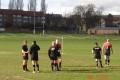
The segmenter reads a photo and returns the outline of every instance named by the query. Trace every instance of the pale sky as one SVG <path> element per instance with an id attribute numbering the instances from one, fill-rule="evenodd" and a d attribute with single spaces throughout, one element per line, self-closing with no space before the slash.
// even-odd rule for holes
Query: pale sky
<path id="1" fill-rule="evenodd" d="M 110 14 L 116 15 L 120 15 L 120 0 L 46 0 L 47 8 L 47 13 L 49 13 L 62 14 L 72 12 L 73 8 L 78 5 L 93 4 L 97 7 L 101 7 L 100 6 L 104 7 L 104 13 L 107 14 L 112 13 Z M 8 8 L 8 4 L 10 0 L 1 0 L 1 8 L 3 9 L 7 9 Z M 37 0 L 37 11 L 41 10 L 40 9 L 40 4 L 41 0 Z M 24 10 L 27 10 L 27 6 L 28 0 L 23 0 L 24 2 Z"/>

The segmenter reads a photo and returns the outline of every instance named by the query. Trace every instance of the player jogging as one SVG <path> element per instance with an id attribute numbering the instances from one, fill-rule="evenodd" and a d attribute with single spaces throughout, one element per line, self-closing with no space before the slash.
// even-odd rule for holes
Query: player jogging
<path id="1" fill-rule="evenodd" d="M 96 62 L 96 68 L 98 68 L 98 60 L 101 66 L 102 69 L 103 65 L 102 67 L 101 54 L 101 47 L 99 47 L 97 42 L 96 42 L 94 47 L 93 48 L 92 53 L 94 54 L 94 58 Z"/>
<path id="2" fill-rule="evenodd" d="M 37 67 L 37 71 L 39 72 L 39 68 L 38 59 L 38 50 L 40 50 L 40 48 L 36 43 L 36 41 L 33 41 L 32 46 L 30 48 L 30 53 L 33 67 L 33 73 L 35 73 L 35 67 Z"/>
<path id="3" fill-rule="evenodd" d="M 51 67 L 52 71 L 56 70 L 59 71 L 57 58 L 57 53 L 56 49 L 55 42 L 52 42 L 52 46 L 50 47 L 48 51 L 48 55 L 51 61 Z"/>
<path id="4" fill-rule="evenodd" d="M 102 49 L 102 53 L 104 53 L 105 65 L 105 67 L 109 66 L 110 62 L 110 53 L 112 52 L 113 53 L 112 45 L 109 41 L 109 39 L 107 39 L 107 41 L 103 44 Z"/>
<path id="5" fill-rule="evenodd" d="M 28 51 L 27 40 L 25 40 L 23 41 L 22 50 L 23 62 L 23 72 L 24 72 L 28 71 L 27 67 L 28 59 Z"/>
<path id="6" fill-rule="evenodd" d="M 58 40 L 59 39 L 56 39 L 55 44 L 57 52 L 58 62 L 59 69 L 61 70 L 62 58 L 61 54 L 60 53 L 61 49 L 61 45 Z"/>

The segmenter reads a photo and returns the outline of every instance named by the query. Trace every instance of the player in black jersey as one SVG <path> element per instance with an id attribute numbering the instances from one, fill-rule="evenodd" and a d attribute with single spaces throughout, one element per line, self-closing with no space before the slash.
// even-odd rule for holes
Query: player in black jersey
<path id="1" fill-rule="evenodd" d="M 38 58 L 38 50 L 40 50 L 40 48 L 36 43 L 36 41 L 33 41 L 32 46 L 30 48 L 30 53 L 33 67 L 33 73 L 35 73 L 35 67 L 36 65 L 37 69 L 39 73 L 39 69 Z"/>
<path id="2" fill-rule="evenodd" d="M 96 41 L 94 48 L 93 46 L 92 53 L 94 54 L 94 58 L 96 62 L 96 68 L 98 68 L 98 60 L 100 63 L 101 67 L 104 67 L 102 66 L 101 55 L 101 47 L 99 47 L 97 42 Z"/>
<path id="3" fill-rule="evenodd" d="M 23 43 L 22 47 L 22 51 L 23 63 L 23 70 L 24 72 L 28 71 L 27 67 L 28 59 L 28 51 L 27 40 L 24 40 Z"/>
<path id="4" fill-rule="evenodd" d="M 62 61 L 62 57 L 60 51 L 61 53 L 61 45 L 58 40 L 57 38 L 55 42 L 56 50 L 58 51 L 56 51 L 58 59 L 58 64 L 60 71 L 61 69 Z"/>
<path id="5" fill-rule="evenodd" d="M 57 58 L 58 60 L 57 54 L 57 50 L 55 44 L 55 42 L 52 42 L 52 46 L 50 47 L 48 51 L 48 55 L 51 61 L 51 67 L 53 71 L 55 70 L 59 71 L 58 64 Z"/>

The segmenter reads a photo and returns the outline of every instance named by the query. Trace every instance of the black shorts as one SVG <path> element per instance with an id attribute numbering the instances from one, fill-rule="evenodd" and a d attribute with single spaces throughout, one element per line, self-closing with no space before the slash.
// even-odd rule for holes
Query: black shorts
<path id="1" fill-rule="evenodd" d="M 57 52 L 57 57 L 61 57 L 61 56 L 60 52 Z"/>
<path id="2" fill-rule="evenodd" d="M 110 56 L 110 53 L 106 53 L 103 55 Z"/>
<path id="3" fill-rule="evenodd" d="M 23 60 L 28 60 L 28 54 L 27 56 L 23 56 Z"/>
<path id="4" fill-rule="evenodd" d="M 38 60 L 38 56 L 31 56 L 31 60 L 39 61 Z"/>
<path id="5" fill-rule="evenodd" d="M 57 57 L 50 57 L 51 60 L 57 60 Z"/>
<path id="6" fill-rule="evenodd" d="M 101 59 L 101 55 L 94 55 L 94 59 Z"/>

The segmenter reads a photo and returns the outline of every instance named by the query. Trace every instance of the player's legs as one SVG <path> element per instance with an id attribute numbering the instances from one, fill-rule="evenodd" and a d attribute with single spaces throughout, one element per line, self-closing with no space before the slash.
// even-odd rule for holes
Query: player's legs
<path id="1" fill-rule="evenodd" d="M 110 63 L 110 56 L 107 56 L 108 60 L 108 64 L 107 65 L 111 64 Z"/>
<path id="2" fill-rule="evenodd" d="M 58 56 L 58 65 L 61 70 L 62 59 L 61 55 L 59 58 Z"/>
<path id="3" fill-rule="evenodd" d="M 107 55 L 104 55 L 105 63 L 105 68 L 107 65 L 108 58 Z"/>
<path id="4" fill-rule="evenodd" d="M 58 61 L 56 60 L 54 60 L 55 68 L 58 72 L 60 70 L 58 66 Z"/>
<path id="5" fill-rule="evenodd" d="M 26 60 L 23 60 L 23 71 L 26 71 Z"/>
<path id="6" fill-rule="evenodd" d="M 24 72 L 28 70 L 27 67 L 28 57 L 24 56 L 23 57 L 23 70 Z"/>
<path id="7" fill-rule="evenodd" d="M 32 60 L 33 69 L 33 73 L 35 73 L 35 60 Z"/>
<path id="8" fill-rule="evenodd" d="M 28 61 L 29 60 L 25 60 L 25 68 L 27 72 L 28 70 L 27 65 Z"/>
<path id="9" fill-rule="evenodd" d="M 35 61 L 38 72 L 39 72 L 39 67 L 38 60 Z"/>
<path id="10" fill-rule="evenodd" d="M 59 70 L 58 63 L 59 62 L 55 59 L 53 60 L 51 60 L 51 67 L 52 71 L 57 70 Z"/>
<path id="11" fill-rule="evenodd" d="M 54 71 L 55 63 L 54 65 L 54 60 L 51 60 L 51 67 L 52 71 Z"/>
<path id="12" fill-rule="evenodd" d="M 103 66 L 102 65 L 102 60 L 100 58 L 99 61 L 102 69 Z"/>
<path id="13" fill-rule="evenodd" d="M 96 68 L 98 68 L 98 59 L 95 59 L 96 63 Z"/>

